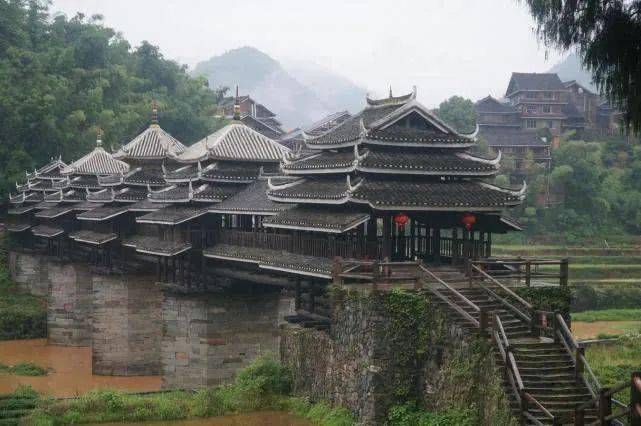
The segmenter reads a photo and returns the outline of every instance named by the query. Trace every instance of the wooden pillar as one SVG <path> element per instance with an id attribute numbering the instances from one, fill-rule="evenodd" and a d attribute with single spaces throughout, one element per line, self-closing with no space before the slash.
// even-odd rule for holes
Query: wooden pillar
<path id="1" fill-rule="evenodd" d="M 363 256 L 365 252 L 364 248 L 365 246 L 365 224 L 361 224 L 356 229 L 356 239 L 355 246 L 352 247 L 355 253 L 355 257 L 359 258 Z"/>
<path id="2" fill-rule="evenodd" d="M 312 313 L 316 312 L 315 311 L 315 288 L 316 288 L 314 280 L 312 279 L 310 283 L 309 292 L 310 297 L 309 310 Z"/>
<path id="3" fill-rule="evenodd" d="M 332 258 L 335 256 L 337 256 L 336 249 L 336 243 L 335 236 L 333 235 L 329 235 L 329 252 L 330 252 L 328 257 L 331 258 Z"/>
<path id="4" fill-rule="evenodd" d="M 454 227 L 452 230 L 452 262 L 455 264 L 459 257 L 460 246 L 460 243 L 458 235 L 458 228 Z"/>
<path id="5" fill-rule="evenodd" d="M 382 248 L 382 255 L 383 259 L 391 259 L 391 247 L 392 225 L 392 217 L 388 214 L 383 217 Z"/>
<path id="6" fill-rule="evenodd" d="M 295 289 L 295 310 L 299 310 L 301 307 L 301 278 L 297 276 L 296 280 Z"/>
<path id="7" fill-rule="evenodd" d="M 441 235 L 440 234 L 441 229 L 437 227 L 438 228 L 434 228 L 433 241 L 433 257 L 434 263 L 438 265 L 439 264 L 441 263 L 441 243 L 440 239 Z"/>
<path id="8" fill-rule="evenodd" d="M 377 229 L 377 217 L 372 215 L 366 225 L 367 241 L 367 252 L 366 254 L 371 257 L 376 258 L 378 251 L 377 245 L 378 240 Z"/>
<path id="9" fill-rule="evenodd" d="M 410 256 L 413 260 L 416 256 L 416 243 L 417 245 L 416 236 L 416 224 L 414 219 L 411 219 L 410 222 Z"/>

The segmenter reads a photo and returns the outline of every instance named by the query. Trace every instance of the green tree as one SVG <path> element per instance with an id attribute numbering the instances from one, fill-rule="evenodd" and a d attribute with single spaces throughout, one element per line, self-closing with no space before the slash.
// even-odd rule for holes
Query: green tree
<path id="1" fill-rule="evenodd" d="M 626 111 L 626 119 L 636 132 L 641 130 L 641 0 L 525 0 L 537 24 L 539 37 L 549 46 L 565 49 L 577 48 L 584 66 L 591 71 L 595 82 L 610 98 Z"/>
<path id="2" fill-rule="evenodd" d="M 188 145 L 219 128 L 223 124 L 213 116 L 221 94 L 210 89 L 204 80 L 191 78 L 182 66 L 164 58 L 157 47 L 145 41 L 136 50 L 114 30 L 104 26 L 100 15 L 88 17 L 79 14 L 69 19 L 63 15 L 49 16 L 46 1 L 0 0 L 0 119 L 0 196 L 4 200 L 16 181 L 24 180 L 24 171 L 33 169 L 60 155 L 68 161 L 77 158 L 93 146 L 97 129 L 102 128 L 105 132 L 104 141 L 107 147 L 115 148 L 129 140 L 149 124 L 152 99 L 158 100 L 161 126 Z"/>
<path id="3" fill-rule="evenodd" d="M 471 100 L 458 96 L 453 96 L 441 103 L 436 111 L 437 116 L 458 131 L 462 133 L 469 133 L 474 131 L 477 119 L 477 114 L 474 104 Z"/>

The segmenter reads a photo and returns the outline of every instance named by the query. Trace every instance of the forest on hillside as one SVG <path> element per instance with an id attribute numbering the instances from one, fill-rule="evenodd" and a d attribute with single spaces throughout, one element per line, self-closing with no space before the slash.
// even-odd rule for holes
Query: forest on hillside
<path id="1" fill-rule="evenodd" d="M 525 237 L 534 237 L 538 240 L 576 244 L 583 241 L 601 245 L 604 241 L 614 241 L 626 236 L 641 235 L 641 144 L 632 142 L 625 135 L 603 136 L 580 136 L 572 131 L 561 135 L 560 147 L 552 151 L 552 163 L 550 171 L 536 163 L 531 154 L 525 158 L 524 173 L 516 171 L 514 158 L 507 155 L 502 156 L 500 175 L 495 178 L 495 183 L 505 187 L 525 180 L 528 186 L 527 197 L 522 205 L 509 212 L 525 225 Z M 477 117 L 473 101 L 459 96 L 454 96 L 441 103 L 435 112 L 444 120 L 463 132 L 470 132 L 474 127 Z M 495 155 L 481 139 L 476 151 L 491 157 Z M 517 234 L 511 234 L 515 239 L 523 238 Z"/>
<path id="2" fill-rule="evenodd" d="M 222 126 L 213 116 L 220 94 L 209 88 L 205 79 L 191 79 L 183 66 L 164 58 L 157 47 L 147 42 L 134 48 L 114 30 L 104 26 L 100 15 L 89 17 L 79 14 L 71 18 L 58 14 L 52 15 L 45 0 L 0 0 L 0 197 L 4 200 L 16 181 L 24 180 L 24 170 L 31 170 L 60 155 L 66 160 L 76 159 L 94 145 L 98 128 L 104 132 L 103 140 L 109 150 L 127 142 L 148 125 L 151 113 L 152 100 L 157 99 L 162 127 L 188 145 Z"/>

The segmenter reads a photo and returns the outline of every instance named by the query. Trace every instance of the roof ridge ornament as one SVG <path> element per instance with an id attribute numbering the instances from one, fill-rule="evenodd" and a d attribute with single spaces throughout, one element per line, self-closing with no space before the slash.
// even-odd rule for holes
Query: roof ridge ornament
<path id="1" fill-rule="evenodd" d="M 288 182 L 284 184 L 280 185 L 274 185 L 271 181 L 272 177 L 269 177 L 267 180 L 269 190 L 279 190 L 284 189 L 295 186 L 302 183 L 306 181 L 306 179 L 299 179 L 292 182 Z"/>
<path id="2" fill-rule="evenodd" d="M 507 188 L 502 187 L 484 182 L 479 182 L 479 185 L 486 188 L 492 189 L 517 197 L 521 200 L 523 200 L 527 191 L 527 183 L 524 179 L 522 186 L 519 190 L 514 190 Z"/>
<path id="3" fill-rule="evenodd" d="M 167 170 L 166 169 L 164 159 L 161 164 L 161 168 L 163 173 L 163 175 L 166 175 L 167 174 Z"/>
<path id="4" fill-rule="evenodd" d="M 102 139 L 102 131 L 99 127 L 97 131 L 96 148 L 102 149 L 102 144 L 103 146 Z"/>
<path id="5" fill-rule="evenodd" d="M 194 195 L 194 191 L 192 183 L 192 180 L 193 179 L 189 178 L 189 182 L 188 187 L 189 189 L 188 194 L 188 198 L 190 201 L 192 200 Z"/>
<path id="6" fill-rule="evenodd" d="M 362 184 L 363 180 L 362 178 L 354 185 L 351 184 L 351 179 L 350 174 L 348 174 L 346 175 L 347 179 L 347 184 L 348 188 L 347 192 L 350 193 L 351 193 L 357 190 L 360 185 Z"/>
<path id="7" fill-rule="evenodd" d="M 155 98 L 153 99 L 152 100 L 152 108 L 151 125 L 154 126 L 154 125 L 157 126 L 159 125 L 158 119 L 158 115 L 157 102 Z"/>
<path id="8" fill-rule="evenodd" d="M 362 116 L 359 121 L 359 137 L 362 139 L 366 138 L 368 131 L 364 123 Z"/>
<path id="9" fill-rule="evenodd" d="M 471 133 L 467 134 L 459 133 L 460 136 L 464 138 L 472 141 L 476 141 L 477 139 L 478 134 L 480 130 L 480 127 L 478 123 L 475 123 L 475 130 Z"/>
<path id="10" fill-rule="evenodd" d="M 233 111 L 233 120 L 236 121 L 240 121 L 241 116 L 241 112 L 239 96 L 239 87 L 240 86 L 236 85 L 236 93 L 234 106 Z"/>

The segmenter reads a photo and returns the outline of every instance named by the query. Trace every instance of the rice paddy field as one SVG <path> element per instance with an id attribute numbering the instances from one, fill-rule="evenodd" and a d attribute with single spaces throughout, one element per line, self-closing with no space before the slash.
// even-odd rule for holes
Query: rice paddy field
<path id="1" fill-rule="evenodd" d="M 568 247 L 552 245 L 494 245 L 493 254 L 498 257 L 508 256 L 513 258 L 518 256 L 551 259 L 569 258 L 569 285 L 573 288 L 574 298 L 572 309 L 573 330 L 579 339 L 591 339 L 633 333 L 641 333 L 641 245 L 630 245 L 618 247 Z M 538 266 L 540 272 L 558 272 L 558 266 Z"/>

